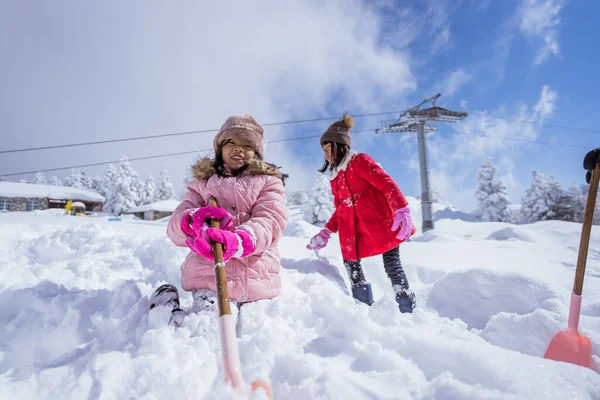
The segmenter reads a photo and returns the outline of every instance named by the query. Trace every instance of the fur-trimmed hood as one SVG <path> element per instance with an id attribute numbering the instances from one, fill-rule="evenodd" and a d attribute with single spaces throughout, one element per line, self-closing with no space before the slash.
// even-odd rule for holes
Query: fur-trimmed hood
<path id="1" fill-rule="evenodd" d="M 257 159 L 250 160 L 244 173 L 248 173 L 252 175 L 264 175 L 277 177 L 283 180 L 283 176 L 276 166 Z M 201 180 L 207 180 L 216 173 L 216 169 L 214 165 L 215 160 L 209 157 L 206 157 L 199 160 L 196 164 L 192 166 L 192 176 Z"/>

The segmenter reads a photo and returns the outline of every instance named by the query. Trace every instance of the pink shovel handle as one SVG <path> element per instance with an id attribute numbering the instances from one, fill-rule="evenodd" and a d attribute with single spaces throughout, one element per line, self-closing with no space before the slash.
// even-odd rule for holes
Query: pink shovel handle
<path id="1" fill-rule="evenodd" d="M 573 292 L 571 295 L 568 323 L 568 330 L 575 332 L 578 332 L 578 328 L 582 301 L 582 296 L 578 295 Z"/>

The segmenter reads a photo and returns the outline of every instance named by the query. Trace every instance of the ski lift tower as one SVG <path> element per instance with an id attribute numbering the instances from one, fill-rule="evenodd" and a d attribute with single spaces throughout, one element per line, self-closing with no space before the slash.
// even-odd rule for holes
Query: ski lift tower
<path id="1" fill-rule="evenodd" d="M 434 96 L 426 99 L 417 105 L 407 109 L 401 113 L 398 119 L 381 123 L 380 127 L 374 131 L 378 134 L 389 132 L 417 132 L 420 166 L 422 217 L 422 232 L 434 229 L 431 205 L 425 137 L 425 131 L 435 131 L 436 127 L 435 122 L 439 121 L 444 122 L 456 122 L 465 118 L 469 115 L 465 112 L 452 111 L 438 106 L 436 106 L 436 100 L 442 95 L 439 93 Z M 432 103 L 431 107 L 422 109 L 421 107 L 428 102 Z"/>

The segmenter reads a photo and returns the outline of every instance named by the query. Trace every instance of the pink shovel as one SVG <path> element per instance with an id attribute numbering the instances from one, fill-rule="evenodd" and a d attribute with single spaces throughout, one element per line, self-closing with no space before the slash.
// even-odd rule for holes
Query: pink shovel
<path id="1" fill-rule="evenodd" d="M 241 371 L 241 366 L 235 329 L 236 322 L 231 313 L 227 285 L 225 269 L 225 264 L 223 260 L 223 249 L 221 243 L 213 243 L 213 251 L 215 271 L 215 279 L 217 291 L 217 298 L 219 318 L 219 334 L 221 346 L 223 372 L 225 381 L 231 384 L 233 388 L 246 395 L 249 395 L 260 388 L 265 391 L 269 399 L 273 399 L 273 395 L 270 387 L 266 381 L 262 380 L 253 381 L 249 385 L 244 382 Z M 211 227 L 218 229 L 219 223 L 216 219 L 211 219 L 210 222 Z M 218 205 L 215 199 L 211 198 L 209 202 L 210 205 L 217 207 Z"/>
<path id="2" fill-rule="evenodd" d="M 552 339 L 543 358 L 571 363 L 581 366 L 589 366 L 591 362 L 592 347 L 590 339 L 586 336 L 579 333 L 578 329 L 582 298 L 582 291 L 594 211 L 600 178 L 600 148 L 588 152 L 584 160 L 584 167 L 588 172 L 586 178 L 590 186 L 587 199 L 578 257 L 574 287 L 571 296 L 568 323 L 568 328 L 556 334 Z"/>

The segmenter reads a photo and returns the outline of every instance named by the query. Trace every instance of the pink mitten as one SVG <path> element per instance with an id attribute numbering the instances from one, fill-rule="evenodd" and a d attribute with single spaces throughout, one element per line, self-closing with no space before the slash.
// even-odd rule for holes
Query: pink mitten
<path id="1" fill-rule="evenodd" d="M 412 232 L 413 226 L 412 220 L 410 215 L 410 211 L 408 207 L 406 207 L 396 210 L 395 216 L 391 231 L 396 231 L 399 227 L 400 229 L 396 237 L 396 238 L 400 240 L 405 240 L 409 238 Z"/>
<path id="2" fill-rule="evenodd" d="M 331 234 L 330 230 L 324 229 L 312 238 L 310 242 L 306 247 L 310 250 L 319 250 L 324 248 L 327 244 Z"/>
<path id="3" fill-rule="evenodd" d="M 222 208 L 211 206 L 204 207 L 195 209 L 185 214 L 181 222 L 181 229 L 187 236 L 196 237 L 202 228 L 202 227 L 207 226 L 206 220 L 210 218 L 218 219 L 220 224 L 220 229 L 231 230 L 233 223 L 233 216 L 228 212 Z"/>
<path id="4" fill-rule="evenodd" d="M 245 257 L 254 251 L 256 246 L 251 236 L 243 230 L 237 229 L 233 232 L 213 228 L 203 227 L 199 233 L 197 238 L 188 238 L 186 242 L 189 248 L 209 260 L 214 261 L 214 258 L 211 243 L 221 243 L 223 246 L 223 258 L 225 262 L 229 261 L 232 257 Z"/>

